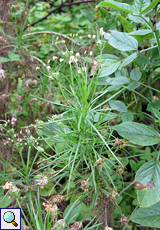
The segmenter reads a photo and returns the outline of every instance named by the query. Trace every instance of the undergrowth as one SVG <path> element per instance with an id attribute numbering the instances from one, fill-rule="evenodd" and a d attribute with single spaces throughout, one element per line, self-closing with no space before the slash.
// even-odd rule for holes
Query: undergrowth
<path id="1" fill-rule="evenodd" d="M 70 2 L 64 1 L 65 6 L 58 1 L 36 2 L 28 1 L 19 3 L 15 1 L 13 5 L 2 2 L 2 6 L 7 7 L 10 12 L 10 18 L 5 14 L 9 24 L 6 28 L 5 19 L 1 22 L 0 81 L 1 121 L 0 128 L 1 132 L 0 141 L 0 166 L 1 182 L 0 193 L 1 199 L 0 208 L 21 208 L 21 217 L 22 229 L 40 230 L 67 229 L 73 230 L 84 229 L 110 230 L 115 229 L 155 229 L 160 227 L 159 215 L 160 189 L 159 177 L 160 165 L 159 160 L 160 120 L 159 77 L 160 50 L 159 35 L 160 23 L 158 19 L 160 7 L 157 0 L 147 1 L 136 0 L 130 4 L 112 0 L 109 1 L 79 4 L 74 1 Z M 51 15 L 42 19 L 52 11 Z"/>

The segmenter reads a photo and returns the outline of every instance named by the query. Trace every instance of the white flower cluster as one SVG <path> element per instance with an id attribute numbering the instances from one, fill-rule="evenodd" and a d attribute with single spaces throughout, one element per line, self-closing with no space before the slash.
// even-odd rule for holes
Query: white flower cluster
<path id="1" fill-rule="evenodd" d="M 77 57 L 76 59 L 75 56 L 71 55 L 73 56 L 70 56 L 69 63 L 70 64 L 73 62 L 77 63 L 78 59 L 77 61 Z"/>
<path id="2" fill-rule="evenodd" d="M 5 79 L 5 71 L 2 69 L 0 69 L 0 82 L 4 77 Z"/>

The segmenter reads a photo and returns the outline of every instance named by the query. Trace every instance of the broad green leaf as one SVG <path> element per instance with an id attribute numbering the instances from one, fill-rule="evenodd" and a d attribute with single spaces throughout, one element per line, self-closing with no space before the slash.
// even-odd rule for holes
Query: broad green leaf
<path id="1" fill-rule="evenodd" d="M 156 29 L 159 30 L 160 30 L 160 22 L 156 24 Z"/>
<path id="2" fill-rule="evenodd" d="M 108 76 L 104 77 L 102 77 L 98 79 L 98 81 L 97 85 L 108 85 L 107 78 L 108 80 Z"/>
<path id="3" fill-rule="evenodd" d="M 129 89 L 130 91 L 135 89 L 139 87 L 141 84 L 140 82 L 132 82 L 128 85 L 127 89 L 128 87 L 128 91 Z"/>
<path id="4" fill-rule="evenodd" d="M 153 0 L 150 5 L 143 10 L 141 11 L 141 15 L 142 14 L 154 8 L 159 2 L 159 0 Z"/>
<path id="5" fill-rule="evenodd" d="M 125 59 L 124 60 L 121 64 L 119 68 L 122 68 L 130 64 L 136 59 L 138 55 L 137 52 L 135 52 L 129 56 Z"/>
<path id="6" fill-rule="evenodd" d="M 115 73 L 115 77 L 117 77 L 126 76 L 126 72 L 125 69 L 120 69 L 122 70 L 117 70 Z"/>
<path id="7" fill-rule="evenodd" d="M 126 112 L 127 111 L 127 107 L 126 106 L 122 101 L 116 100 L 112 100 L 108 102 L 110 103 L 109 104 L 112 109 L 120 112 Z"/>
<path id="8" fill-rule="evenodd" d="M 152 108 L 157 109 L 155 110 L 160 110 L 160 100 L 155 100 L 157 101 L 151 102 L 149 103 L 147 107 L 147 110 L 151 112 L 152 112 Z"/>
<path id="9" fill-rule="evenodd" d="M 65 143 L 60 142 L 59 144 L 57 141 L 56 145 L 55 149 L 56 147 L 56 153 L 60 153 L 64 150 L 65 144 Z"/>
<path id="10" fill-rule="evenodd" d="M 134 31 L 133 31 L 128 34 L 130 35 L 144 35 L 152 33 L 152 30 L 148 29 L 142 29 Z"/>
<path id="11" fill-rule="evenodd" d="M 68 16 L 63 17 L 65 16 L 61 17 L 62 22 L 64 22 L 64 23 L 72 21 L 72 17 Z"/>
<path id="12" fill-rule="evenodd" d="M 118 9 L 124 11 L 128 13 L 133 13 L 134 11 L 134 10 L 131 5 L 127 4 L 128 3 L 123 3 L 117 2 L 113 0 L 107 0 L 103 2 L 102 2 L 99 4 L 98 4 L 96 8 L 101 7 L 107 7 L 107 6 L 111 7 L 115 9 Z"/>
<path id="13" fill-rule="evenodd" d="M 152 107 L 152 111 L 156 117 L 157 117 L 159 121 L 157 122 L 160 122 L 160 112 L 157 110 L 153 108 Z"/>
<path id="14" fill-rule="evenodd" d="M 10 59 L 10 61 L 16 61 L 20 60 L 20 56 L 19 55 L 14 53 L 11 51 L 8 52 L 8 56 Z"/>
<path id="15" fill-rule="evenodd" d="M 126 112 L 121 115 L 122 122 L 131 121 L 133 121 L 134 118 L 133 113 L 129 112 Z"/>
<path id="16" fill-rule="evenodd" d="M 112 119 L 117 117 L 117 114 L 111 112 L 107 113 L 107 114 L 102 116 L 101 114 L 95 114 L 94 117 L 94 122 L 98 122 L 100 120 L 102 122 L 104 122 L 108 120 L 112 120 Z"/>
<path id="17" fill-rule="evenodd" d="M 136 60 L 136 64 L 141 68 L 139 69 L 143 69 L 146 64 L 150 64 L 150 61 L 148 57 L 141 53 L 140 53 L 137 58 Z"/>
<path id="18" fill-rule="evenodd" d="M 160 142 L 160 135 L 157 131 L 150 127 L 143 124 L 138 123 L 134 122 L 124 122 L 120 124 L 112 127 L 114 129 L 124 138 L 125 138 L 131 142 L 131 143 L 139 145 L 146 146 L 157 144 Z"/>
<path id="19" fill-rule="evenodd" d="M 4 189 L 1 188 L 0 191 L 0 196 L 1 194 L 0 199 L 1 202 L 0 203 L 0 208 L 5 208 L 11 204 L 12 203 L 12 199 L 10 198 L 9 200 L 9 194 L 4 194 Z"/>
<path id="20" fill-rule="evenodd" d="M 105 38 L 109 39 L 108 40 L 108 43 L 115 48 L 120 50 L 122 51 L 126 51 L 137 50 L 138 48 L 138 43 L 136 39 L 134 37 L 130 36 L 126 33 L 115 31 L 113 30 L 112 29 L 110 34 L 106 34 Z"/>
<path id="21" fill-rule="evenodd" d="M 42 190 L 41 188 L 40 195 L 43 196 L 50 196 L 56 193 L 56 191 L 54 187 L 53 189 L 53 184 L 50 180 L 50 183 L 49 181 L 47 185 L 45 185 L 45 186 Z"/>
<path id="22" fill-rule="evenodd" d="M 158 60 L 151 63 L 152 66 L 157 66 L 155 67 L 160 66 L 160 60 Z"/>
<path id="23" fill-rule="evenodd" d="M 110 75 L 116 71 L 120 65 L 121 62 L 119 61 L 116 63 L 112 64 L 109 66 L 104 68 L 101 72 L 99 76 L 99 78 L 104 77 Z"/>
<path id="24" fill-rule="evenodd" d="M 137 23 L 144 23 L 144 24 L 148 25 L 146 21 L 148 21 L 149 22 L 149 17 L 145 17 L 143 16 L 144 19 L 142 19 L 141 17 L 138 16 L 135 16 L 131 14 L 128 15 L 129 19 Z M 146 19 L 144 20 L 144 19 Z M 145 20 L 147 20 L 145 21 Z"/>
<path id="25" fill-rule="evenodd" d="M 128 33 L 132 31 L 133 30 L 133 26 L 128 20 L 128 18 L 121 16 L 123 15 L 118 15 L 118 19 L 119 18 L 124 29 L 123 31 Z"/>
<path id="26" fill-rule="evenodd" d="M 150 0 L 135 0 L 134 3 L 133 8 L 134 6 L 134 8 L 137 12 L 138 14 L 142 14 L 142 11 L 143 13 L 145 9 L 149 6 L 150 6 L 151 2 L 150 4 Z"/>
<path id="27" fill-rule="evenodd" d="M 137 195 L 138 201 L 140 206 L 144 207 L 148 207 L 160 201 L 160 161 L 154 160 L 153 160 L 144 164 L 137 172 L 135 178 L 135 182 L 138 186 Z"/>
<path id="28" fill-rule="evenodd" d="M 153 33 L 148 33 L 150 34 L 142 35 L 134 35 L 134 38 L 139 42 L 144 41 L 146 39 L 151 39 L 153 37 Z"/>
<path id="29" fill-rule="evenodd" d="M 40 50 L 42 53 L 46 55 L 47 53 L 48 55 L 49 47 L 46 45 L 41 45 Z"/>
<path id="30" fill-rule="evenodd" d="M 104 66 L 109 66 L 110 65 L 118 62 L 119 60 L 120 62 L 120 58 L 115 55 L 109 54 L 103 54 L 101 58 L 101 62 L 104 64 L 106 65 Z M 100 61 L 100 55 L 95 58 L 97 61 Z"/>
<path id="31" fill-rule="evenodd" d="M 114 86 L 110 86 L 107 88 L 108 92 L 117 91 L 123 86 L 119 85 L 112 85 Z"/>
<path id="32" fill-rule="evenodd" d="M 139 208 L 130 216 L 130 220 L 141 225 L 142 225 L 155 228 L 160 228 L 160 202 L 157 203 L 151 206 L 146 208 L 142 208 L 142 207 Z"/>
<path id="33" fill-rule="evenodd" d="M 92 63 L 92 58 L 88 57 L 82 57 L 82 58 L 85 62 Z"/>
<path id="34" fill-rule="evenodd" d="M 44 136 L 48 136 L 46 137 L 52 136 L 52 138 L 55 134 L 56 136 L 56 133 L 60 133 L 60 128 L 56 122 L 52 123 L 49 123 L 44 126 L 45 127 L 41 129 L 42 135 Z"/>
<path id="35" fill-rule="evenodd" d="M 23 218 L 21 218 L 21 226 L 26 226 L 25 222 Z"/>
<path id="36" fill-rule="evenodd" d="M 82 15 L 88 19 L 92 24 L 93 21 L 93 15 L 89 10 L 85 9 L 81 9 L 80 11 Z"/>
<path id="37" fill-rule="evenodd" d="M 88 210 L 87 206 L 83 203 L 79 203 L 77 206 L 75 201 L 74 203 L 70 203 L 66 208 L 63 214 L 63 217 L 68 221 L 70 221 L 72 218 L 72 221 L 78 220 L 77 219 L 79 216 L 81 212 L 86 212 Z"/>
<path id="38" fill-rule="evenodd" d="M 5 63 L 11 60 L 9 59 L 4 57 L 0 57 L 0 61 L 1 63 Z"/>
<path id="39" fill-rule="evenodd" d="M 129 79 L 126 77 L 121 76 L 119 77 L 112 78 L 108 77 L 106 81 L 111 85 L 121 85 L 129 83 Z"/>
<path id="40" fill-rule="evenodd" d="M 135 80 L 136 81 L 140 80 L 142 74 L 141 73 L 138 68 L 135 68 L 134 70 L 133 68 L 130 74 L 131 79 Z"/>

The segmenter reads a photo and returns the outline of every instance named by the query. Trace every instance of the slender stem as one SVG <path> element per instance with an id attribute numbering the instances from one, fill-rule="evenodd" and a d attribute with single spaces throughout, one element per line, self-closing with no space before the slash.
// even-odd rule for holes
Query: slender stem
<path id="1" fill-rule="evenodd" d="M 160 55 L 160 40 L 159 39 L 158 32 L 155 28 L 154 34 L 157 42 L 159 53 Z"/>
<path id="2" fill-rule="evenodd" d="M 157 29 L 156 28 L 156 27 L 146 20 L 143 16 L 139 15 L 139 17 L 140 17 L 145 21 L 152 31 L 154 35 L 157 42 L 159 53 L 160 55 L 160 43 Z"/>

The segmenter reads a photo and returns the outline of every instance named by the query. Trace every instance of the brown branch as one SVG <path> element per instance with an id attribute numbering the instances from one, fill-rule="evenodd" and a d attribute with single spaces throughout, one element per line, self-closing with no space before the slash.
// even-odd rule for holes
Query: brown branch
<path id="1" fill-rule="evenodd" d="M 41 21 L 45 20 L 46 19 L 52 14 L 58 10 L 59 10 L 64 7 L 69 7 L 73 5 L 77 5 L 83 3 L 91 2 L 95 2 L 98 0 L 81 0 L 83 1 L 68 3 L 64 4 L 62 1 L 62 4 L 53 10 L 48 13 L 47 15 L 36 21 L 35 21 L 29 25 L 27 25 L 24 29 L 25 32 L 27 28 L 36 24 Z"/>

